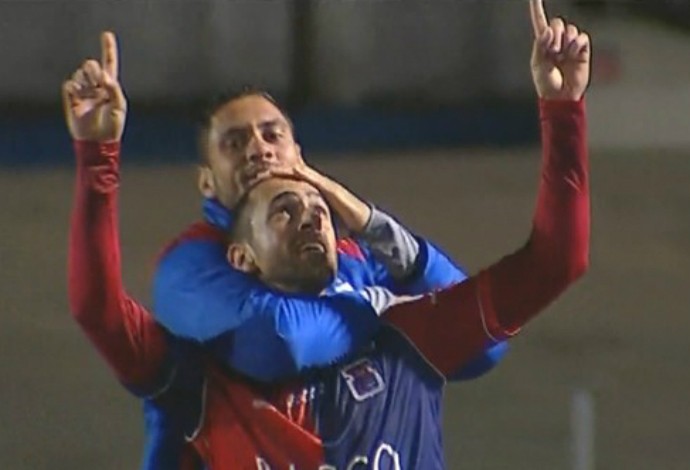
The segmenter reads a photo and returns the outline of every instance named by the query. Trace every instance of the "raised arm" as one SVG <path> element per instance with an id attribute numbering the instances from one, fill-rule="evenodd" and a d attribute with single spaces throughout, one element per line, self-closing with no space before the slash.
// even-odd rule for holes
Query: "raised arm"
<path id="1" fill-rule="evenodd" d="M 122 282 L 118 227 L 119 141 L 124 127 L 125 99 L 117 81 L 117 57 L 113 35 L 105 34 L 103 38 L 103 62 L 87 61 L 63 87 L 64 106 L 69 130 L 75 140 L 76 166 L 76 183 L 69 235 L 68 274 L 69 303 L 73 317 L 112 369 L 121 382 L 141 393 L 152 391 L 165 381 L 165 366 L 166 346 L 164 334 L 144 308 L 126 294 Z"/>
<path id="2" fill-rule="evenodd" d="M 447 376 L 451 376 L 471 358 L 490 345 L 515 335 L 524 324 L 554 300 L 571 284 L 584 273 L 588 265 L 590 217 L 588 163 L 586 146 L 584 102 L 541 102 L 541 113 L 544 148 L 541 177 L 531 235 L 527 243 L 520 249 L 460 284 L 415 301 L 394 306 L 383 315 L 384 319 L 404 331 L 417 347 L 438 370 Z M 427 311 L 425 315 L 416 314 L 421 310 Z"/>
<path id="3" fill-rule="evenodd" d="M 405 330 L 418 347 L 441 372 L 449 376 L 470 357 L 490 344 L 516 334 L 520 327 L 549 304 L 587 269 L 589 258 L 590 222 L 589 166 L 587 144 L 584 96 L 590 77 L 590 38 L 573 24 L 567 24 L 559 17 L 548 22 L 542 0 L 529 0 L 534 34 L 531 64 L 533 82 L 540 100 L 540 113 L 543 150 L 540 181 L 531 235 L 524 247 L 462 283 L 428 298 L 392 309 L 385 318 Z M 432 315 L 416 316 L 411 313 L 420 308 L 428 308 Z"/>

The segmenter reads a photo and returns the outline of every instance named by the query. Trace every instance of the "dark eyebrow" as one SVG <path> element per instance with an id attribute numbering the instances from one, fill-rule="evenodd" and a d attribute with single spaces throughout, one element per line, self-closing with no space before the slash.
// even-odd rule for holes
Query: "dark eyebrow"
<path id="1" fill-rule="evenodd" d="M 275 118 L 277 119 L 266 120 L 259 123 L 258 126 L 261 129 L 277 127 L 283 126 L 287 125 L 281 119 Z M 236 126 L 234 127 L 230 127 L 224 130 L 222 133 L 223 136 L 227 136 L 235 134 L 241 134 L 246 133 L 250 126 Z"/>
<path id="2" fill-rule="evenodd" d="M 259 123 L 258 127 L 263 129 L 264 128 L 279 127 L 286 124 L 283 120 L 276 118 L 277 119 L 263 121 Z"/>
<path id="3" fill-rule="evenodd" d="M 294 198 L 298 198 L 298 194 L 294 191 L 290 190 L 286 190 L 274 196 L 269 204 L 269 213 L 276 208 L 274 207 L 285 201 Z M 309 190 L 306 195 L 310 199 L 316 199 L 320 202 L 326 204 L 324 199 L 320 192 L 316 190 Z"/>
<path id="4" fill-rule="evenodd" d="M 275 210 L 275 207 L 286 200 L 293 198 L 297 198 L 298 197 L 296 192 L 290 190 L 286 190 L 273 197 L 269 205 L 269 211 Z"/>
<path id="5" fill-rule="evenodd" d="M 308 191 L 306 195 L 311 199 L 317 199 L 325 204 L 325 200 L 323 196 L 320 192 L 315 189 L 313 189 Z"/>

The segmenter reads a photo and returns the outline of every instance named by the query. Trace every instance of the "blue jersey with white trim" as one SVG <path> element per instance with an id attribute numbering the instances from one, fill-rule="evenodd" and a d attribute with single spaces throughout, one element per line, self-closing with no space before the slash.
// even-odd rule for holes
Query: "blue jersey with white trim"
<path id="1" fill-rule="evenodd" d="M 315 300 L 271 292 L 265 294 L 264 309 L 247 310 L 251 305 L 229 290 L 213 299 L 213 290 L 220 292 L 229 281 L 235 282 L 234 289 L 258 289 L 266 293 L 265 286 L 233 270 L 227 262 L 220 228 L 232 223 L 232 215 L 214 201 L 205 201 L 206 226 L 189 237 L 183 237 L 162 259 L 158 269 L 154 293 L 157 316 L 179 337 L 170 339 L 172 343 L 185 342 L 185 337 L 203 341 L 214 356 L 226 365 L 255 379 L 273 381 L 298 374 L 315 367 L 328 366 L 366 345 L 379 327 L 379 321 L 357 294 L 347 295 L 346 290 L 378 285 L 406 294 L 420 294 L 458 282 L 467 277 L 439 249 L 422 239 L 418 239 L 420 250 L 415 272 L 404 282 L 393 282 L 383 268 L 363 246 L 355 243 L 341 244 L 338 275 L 323 295 L 332 303 L 325 309 L 309 309 Z M 173 422 L 164 414 L 178 411 L 169 407 L 149 406 L 147 410 L 151 425 L 149 442 L 158 452 L 147 452 L 150 462 L 156 461 L 155 456 L 170 452 L 176 447 L 168 443 L 178 440 L 169 425 L 163 433 L 158 431 L 155 424 Z M 491 370 L 505 353 L 505 342 L 484 351 L 482 355 L 459 371 L 455 379 L 473 379 Z M 338 308 L 342 317 L 349 321 L 344 329 L 327 314 Z M 283 306 L 282 322 L 277 323 L 274 305 L 278 303 Z M 179 429 L 189 429 L 190 419 L 184 419 Z M 195 317 L 208 320 L 191 325 Z"/>
<path id="2" fill-rule="evenodd" d="M 154 283 L 154 313 L 159 321 L 178 338 L 195 340 L 207 344 L 222 363 L 254 379 L 269 382 L 292 377 L 309 368 L 330 365 L 366 344 L 379 327 L 379 320 L 371 307 L 360 295 L 314 297 L 286 294 L 272 290 L 257 280 L 232 268 L 226 260 L 223 228 L 232 223 L 232 214 L 214 200 L 207 200 L 204 205 L 206 224 L 198 224 L 177 240 L 161 259 Z M 466 276 L 450 259 L 431 243 L 418 237 L 420 251 L 413 274 L 403 280 L 393 279 L 382 265 L 361 244 L 348 240 L 339 241 L 339 267 L 335 283 L 345 282 L 357 289 L 368 286 L 383 286 L 397 294 L 414 295 L 427 293 L 463 280 Z M 491 369 L 501 357 L 503 350 L 490 350 L 470 366 L 460 378 L 474 378 Z"/>

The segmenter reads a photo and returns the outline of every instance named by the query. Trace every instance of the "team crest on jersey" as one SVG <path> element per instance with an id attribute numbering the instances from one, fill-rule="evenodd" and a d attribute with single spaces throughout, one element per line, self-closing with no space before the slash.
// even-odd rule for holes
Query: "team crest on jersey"
<path id="1" fill-rule="evenodd" d="M 385 388 L 385 384 L 383 378 L 370 359 L 364 358 L 343 367 L 340 372 L 353 396 L 358 401 L 363 401 L 372 397 L 382 392 Z"/>

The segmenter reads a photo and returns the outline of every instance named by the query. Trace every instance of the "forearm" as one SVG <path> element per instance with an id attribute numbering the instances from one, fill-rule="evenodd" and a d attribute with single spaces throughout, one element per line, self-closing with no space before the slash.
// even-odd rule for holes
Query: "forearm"
<path id="1" fill-rule="evenodd" d="M 483 297 L 487 302 L 486 308 L 494 309 L 500 326 L 508 332 L 514 331 L 556 298 L 563 291 L 586 271 L 589 261 L 590 225 L 589 163 L 587 143 L 585 103 L 568 101 L 540 101 L 540 111 L 543 153 L 542 158 L 541 175 L 531 236 L 526 246 L 490 269 L 487 274 L 488 284 Z"/>
<path id="2" fill-rule="evenodd" d="M 308 367 L 329 365 L 370 341 L 380 322 L 375 310 L 362 297 L 355 294 L 339 294 L 328 297 L 295 296 L 275 292 L 254 279 L 232 268 L 224 256 L 221 241 L 195 240 L 180 243 L 162 259 L 157 269 L 154 295 L 157 319 L 176 336 L 198 340 L 213 349 L 214 356 L 229 366 L 259 380 L 269 381 L 294 374 Z"/>
<path id="3" fill-rule="evenodd" d="M 117 192 L 119 181 L 119 144 L 76 142 L 75 149 L 77 164 L 76 184 L 69 236 L 68 271 L 68 284 L 70 307 L 74 318 L 120 379 L 129 385 L 136 386 L 148 383 L 157 374 L 165 353 L 164 337 L 144 308 L 126 295 L 122 285 L 117 215 Z"/>
<path id="4" fill-rule="evenodd" d="M 339 294 L 334 296 L 296 302 L 292 298 L 279 301 L 277 316 L 273 305 L 269 310 L 259 311 L 248 321 L 239 328 L 228 346 L 230 365 L 235 369 L 257 380 L 272 381 L 293 377 L 309 368 L 329 366 L 358 351 L 369 343 L 380 325 L 379 319 L 369 303 L 357 294 Z"/>
<path id="5" fill-rule="evenodd" d="M 394 218 L 364 201 L 337 182 L 309 168 L 302 170 L 302 176 L 320 191 L 334 212 L 353 236 L 363 243 L 373 256 L 376 262 L 372 264 L 376 279 L 375 284 L 388 287 L 400 294 L 417 294 L 448 286 L 465 278 L 464 273 L 430 243 L 415 236 Z"/>
<path id="6" fill-rule="evenodd" d="M 335 180 L 333 180 L 312 170 L 310 173 L 310 181 L 316 187 L 328 203 L 332 210 L 337 215 L 348 230 L 353 233 L 361 233 L 372 216 L 372 209 L 368 204 Z"/>
<path id="7" fill-rule="evenodd" d="M 375 258 L 383 265 L 394 280 L 404 280 L 414 272 L 420 251 L 419 243 L 411 233 L 391 216 L 371 205 L 370 217 L 362 230 L 355 237 L 366 244 Z"/>

